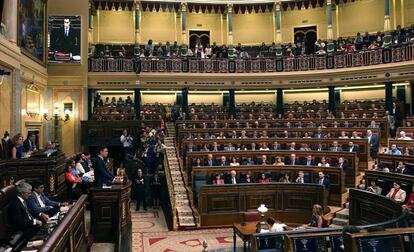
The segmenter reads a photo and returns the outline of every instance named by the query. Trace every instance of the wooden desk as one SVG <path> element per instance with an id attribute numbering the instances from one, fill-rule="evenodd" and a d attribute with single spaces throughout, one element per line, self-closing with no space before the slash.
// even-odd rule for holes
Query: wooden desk
<path id="1" fill-rule="evenodd" d="M 243 250 L 247 252 L 247 243 L 250 243 L 252 237 L 256 232 L 256 226 L 258 222 L 259 221 L 254 221 L 256 222 L 250 222 L 234 223 L 233 226 L 233 247 L 235 252 L 236 250 L 236 241 L 237 237 L 235 236 L 239 236 L 243 242 Z"/>
<path id="2" fill-rule="evenodd" d="M 132 235 L 131 230 L 132 226 L 130 209 L 131 193 L 131 181 L 128 181 L 121 185 L 114 185 L 110 188 L 106 189 L 94 187 L 90 188 L 91 212 L 91 232 L 94 236 L 97 242 L 115 242 L 115 252 L 130 252 L 132 244 Z"/>
<path id="3" fill-rule="evenodd" d="M 224 174 L 228 173 L 232 170 L 235 170 L 238 174 L 239 179 L 241 177 L 239 173 L 245 173 L 250 172 L 255 181 L 259 181 L 257 175 L 262 172 L 268 173 L 272 177 L 272 181 L 277 182 L 280 180 L 273 179 L 280 175 L 288 173 L 293 183 L 296 179 L 299 171 L 303 171 L 305 176 L 305 180 L 308 180 L 308 183 L 314 183 L 315 179 L 317 178 L 320 171 L 324 172 L 325 175 L 329 176 L 330 183 L 329 200 L 328 205 L 342 206 L 342 194 L 346 192 L 345 185 L 345 176 L 344 172 L 336 167 L 301 166 L 275 166 L 271 165 L 261 166 L 254 165 L 256 166 L 224 166 L 202 167 L 193 167 L 192 172 L 191 182 L 193 190 L 193 196 L 197 195 L 196 176 L 200 177 L 205 175 L 207 184 L 211 184 L 211 179 L 214 174 Z"/>
<path id="4" fill-rule="evenodd" d="M 57 156 L 45 158 L 39 158 L 33 157 L 25 159 L 12 159 L 6 160 L 3 164 L 3 169 L 1 169 L 0 174 L 3 173 L 1 177 L 0 187 L 4 187 L 13 183 L 19 180 L 24 179 L 29 182 L 36 180 L 41 181 L 45 186 L 45 193 L 48 197 L 61 200 L 66 199 L 65 162 L 67 158 L 64 153 L 59 153 Z"/>
<path id="5" fill-rule="evenodd" d="M 401 216 L 402 212 L 401 204 L 391 199 L 384 196 L 357 189 L 351 188 L 349 192 L 350 203 L 349 206 L 349 225 L 366 225 L 375 224 L 398 218 Z"/>
<path id="6" fill-rule="evenodd" d="M 243 212 L 255 211 L 260 204 L 265 204 L 269 210 L 267 214 L 285 223 L 296 224 L 301 224 L 308 223 L 312 213 L 312 208 L 314 204 L 318 204 L 326 208 L 326 203 L 324 200 L 324 189 L 321 185 L 309 184 L 270 183 L 266 184 L 209 185 L 201 186 L 199 196 L 198 212 L 200 216 L 200 223 L 201 227 L 216 227 L 231 226 L 235 223 L 243 221 Z"/>
<path id="7" fill-rule="evenodd" d="M 316 151 L 288 151 L 290 150 L 262 151 L 257 150 L 253 151 L 250 150 L 246 151 L 229 151 L 207 152 L 202 151 L 190 152 L 187 153 L 184 166 L 187 171 L 187 176 L 191 177 L 191 172 L 193 161 L 200 157 L 202 164 L 207 158 L 208 154 L 213 154 L 216 159 L 222 155 L 228 157 L 245 158 L 250 157 L 254 160 L 262 155 L 267 155 L 268 162 L 274 162 L 274 157 L 278 156 L 282 157 L 282 159 L 288 156 L 292 153 L 296 154 L 297 158 L 301 158 L 304 159 L 307 155 L 311 155 L 318 160 L 324 156 L 337 160 L 339 157 L 343 157 L 347 161 L 349 168 L 345 176 L 345 185 L 350 187 L 354 187 L 356 183 L 356 177 L 359 173 L 358 166 L 358 159 L 356 153 L 344 152 Z M 334 162 L 330 165 L 334 166 Z"/>

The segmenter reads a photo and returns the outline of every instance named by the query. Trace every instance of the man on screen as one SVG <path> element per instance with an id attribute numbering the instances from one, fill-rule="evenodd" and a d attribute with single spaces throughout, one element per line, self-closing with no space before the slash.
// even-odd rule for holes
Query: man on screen
<path id="1" fill-rule="evenodd" d="M 71 24 L 69 18 L 64 18 L 64 24 L 62 28 L 52 31 L 55 35 L 54 42 L 54 50 L 55 52 L 64 53 L 70 53 L 71 57 L 80 55 L 80 44 L 79 31 L 76 30 L 71 27 Z"/>

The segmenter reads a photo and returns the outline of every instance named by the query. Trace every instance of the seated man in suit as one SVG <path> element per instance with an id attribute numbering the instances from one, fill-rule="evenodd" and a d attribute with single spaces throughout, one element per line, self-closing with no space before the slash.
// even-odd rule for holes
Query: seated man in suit
<path id="1" fill-rule="evenodd" d="M 390 191 L 386 196 L 387 197 L 392 199 L 398 202 L 404 202 L 406 197 L 406 193 L 405 191 L 401 189 L 401 183 L 397 181 L 396 180 L 393 184 L 393 188 Z"/>
<path id="2" fill-rule="evenodd" d="M 304 172 L 303 171 L 299 171 L 298 174 L 298 176 L 296 180 L 294 181 L 297 183 L 309 183 L 309 180 L 304 176 Z"/>
<path id="3" fill-rule="evenodd" d="M 36 216 L 42 217 L 42 218 L 47 220 L 50 216 L 54 216 L 59 210 L 60 206 L 67 205 L 67 203 L 61 203 L 54 201 L 50 200 L 44 193 L 44 185 L 41 181 L 37 181 L 32 182 L 33 190 L 31 194 L 27 200 L 27 205 L 32 215 L 38 217 Z"/>
<path id="4" fill-rule="evenodd" d="M 338 152 L 342 151 L 342 147 L 340 146 L 339 145 L 337 141 L 335 141 L 334 140 L 333 145 L 330 149 L 330 151 Z"/>
<path id="5" fill-rule="evenodd" d="M 252 177 L 250 172 L 247 172 L 245 175 L 245 177 L 242 181 L 242 183 L 255 183 L 255 181 L 253 177 Z"/>
<path id="6" fill-rule="evenodd" d="M 216 164 L 216 163 L 213 158 L 213 155 L 212 154 L 208 154 L 207 158 L 208 159 L 204 161 L 204 166 L 208 166 L 212 167 L 210 166 L 215 166 Z"/>
<path id="7" fill-rule="evenodd" d="M 327 191 L 331 190 L 330 189 L 330 182 L 329 177 L 325 176 L 325 175 L 321 170 L 318 174 L 318 178 L 316 178 L 314 183 L 316 184 L 323 185 L 324 189 Z"/>
<path id="8" fill-rule="evenodd" d="M 95 178 L 94 185 L 97 187 L 102 187 L 104 183 L 105 184 L 109 182 L 116 182 L 115 180 L 115 176 L 109 172 L 106 166 L 108 154 L 108 148 L 103 146 L 99 148 L 99 154 L 95 161 L 94 166 L 93 164 Z"/>
<path id="9" fill-rule="evenodd" d="M 262 155 L 260 161 L 258 163 L 261 165 L 269 165 L 270 164 L 267 159 L 267 156 L 266 155 Z"/>
<path id="10" fill-rule="evenodd" d="M 412 175 L 411 171 L 408 167 L 407 169 L 403 162 L 399 161 L 401 162 L 398 162 L 398 166 L 395 168 L 395 172 L 398 173 L 408 175 Z"/>
<path id="11" fill-rule="evenodd" d="M 338 160 L 338 164 L 337 162 L 336 167 L 341 168 L 345 173 L 347 172 L 349 167 L 347 163 L 345 163 L 345 161 L 343 157 L 339 157 Z"/>
<path id="12" fill-rule="evenodd" d="M 37 148 L 35 142 L 36 138 L 35 134 L 29 134 L 27 138 L 23 143 L 24 148 L 26 152 L 32 152 L 36 150 L 37 150 Z"/>
<path id="13" fill-rule="evenodd" d="M 285 165 L 300 165 L 299 161 L 296 158 L 296 154 L 292 153 L 290 156 L 290 159 L 285 161 Z"/>
<path id="14" fill-rule="evenodd" d="M 239 184 L 240 182 L 238 178 L 237 177 L 237 172 L 234 170 L 232 170 L 230 174 L 230 178 L 228 178 L 228 181 L 227 179 L 226 184 Z"/>
<path id="15" fill-rule="evenodd" d="M 219 166 L 228 166 L 229 164 L 228 160 L 227 162 L 226 155 L 225 157 L 224 155 L 220 157 L 220 161 Z"/>
<path id="16" fill-rule="evenodd" d="M 357 154 L 358 150 L 358 146 L 356 146 L 351 140 L 348 144 L 348 146 L 346 150 L 348 152 L 356 152 Z"/>
<path id="17" fill-rule="evenodd" d="M 309 166 L 315 166 L 317 165 L 313 159 L 312 155 L 308 155 L 306 161 L 305 160 L 304 165 Z"/>
<path id="18" fill-rule="evenodd" d="M 30 184 L 24 182 L 16 185 L 17 194 L 17 198 L 12 202 L 9 208 L 9 219 L 11 222 L 10 224 L 18 230 L 24 232 L 24 240 L 28 241 L 38 232 L 42 223 L 40 220 L 35 218 L 31 215 L 26 203 L 26 201 L 32 193 L 32 188 Z"/>

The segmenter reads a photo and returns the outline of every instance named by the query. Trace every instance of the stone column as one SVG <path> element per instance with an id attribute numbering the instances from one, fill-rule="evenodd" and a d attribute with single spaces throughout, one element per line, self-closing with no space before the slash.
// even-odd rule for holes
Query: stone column
<path id="1" fill-rule="evenodd" d="M 134 91 L 134 104 L 135 116 L 135 120 L 139 120 L 140 119 L 141 101 L 141 90 L 139 88 L 135 88 Z"/>
<path id="2" fill-rule="evenodd" d="M 18 28 L 17 19 L 18 1 L 16 0 L 6 0 L 3 6 L 7 8 L 6 21 L 7 19 L 7 37 L 10 42 L 17 44 L 17 32 Z"/>
<path id="3" fill-rule="evenodd" d="M 230 116 L 233 115 L 235 119 L 236 116 L 236 112 L 235 97 L 235 91 L 234 89 L 230 89 L 229 92 L 229 114 Z"/>
<path id="4" fill-rule="evenodd" d="M 390 17 L 390 4 L 389 0 L 384 0 L 384 32 L 387 32 L 391 30 Z"/>
<path id="5" fill-rule="evenodd" d="M 141 42 L 140 29 L 140 23 L 141 13 L 140 4 L 138 0 L 136 0 L 135 3 L 135 43 L 138 44 Z"/>
<path id="6" fill-rule="evenodd" d="M 333 34 L 332 19 L 333 15 L 332 8 L 332 0 L 327 0 L 327 33 L 327 38 L 328 40 L 332 40 L 333 38 Z"/>
<path id="7" fill-rule="evenodd" d="M 392 112 L 393 96 L 393 82 L 386 82 L 385 85 L 385 109 L 390 112 Z"/>
<path id="8" fill-rule="evenodd" d="M 92 3 L 90 2 L 88 2 L 89 11 L 88 18 L 88 43 L 93 43 L 93 17 L 92 13 L 93 15 Z"/>
<path id="9" fill-rule="evenodd" d="M 277 88 L 276 91 L 277 91 L 276 100 L 276 105 L 277 117 L 279 114 L 283 115 L 284 113 L 284 106 L 283 93 L 283 89 L 281 88 Z"/>
<path id="10" fill-rule="evenodd" d="M 187 44 L 186 26 L 186 20 L 187 4 L 185 3 L 181 3 L 181 13 L 182 33 L 182 44 Z"/>
<path id="11" fill-rule="evenodd" d="M 281 25 L 281 0 L 276 0 L 275 7 L 275 19 L 276 25 L 275 23 L 276 31 L 276 42 L 277 44 L 281 44 L 282 42 Z"/>
<path id="12" fill-rule="evenodd" d="M 336 106 L 335 91 L 335 86 L 329 86 L 328 89 L 328 94 L 329 98 L 328 107 L 330 113 L 331 111 L 333 115 L 336 115 L 335 106 Z"/>
<path id="13" fill-rule="evenodd" d="M 228 44 L 231 45 L 233 44 L 233 18 L 232 20 L 233 14 L 233 4 L 228 4 L 227 7 L 227 11 L 228 29 Z"/>

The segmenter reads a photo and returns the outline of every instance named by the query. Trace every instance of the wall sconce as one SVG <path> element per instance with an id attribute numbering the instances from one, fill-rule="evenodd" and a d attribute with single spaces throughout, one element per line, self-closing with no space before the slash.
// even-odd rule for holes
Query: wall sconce
<path id="1" fill-rule="evenodd" d="M 61 113 L 59 108 L 60 104 L 58 103 L 54 103 L 53 116 L 50 116 L 48 112 L 48 109 L 44 109 L 42 110 L 44 119 L 47 121 L 53 120 L 57 121 L 61 121 L 65 122 L 69 120 L 70 119 L 71 111 L 68 109 L 67 108 L 64 112 L 64 116 L 62 118 Z"/>

